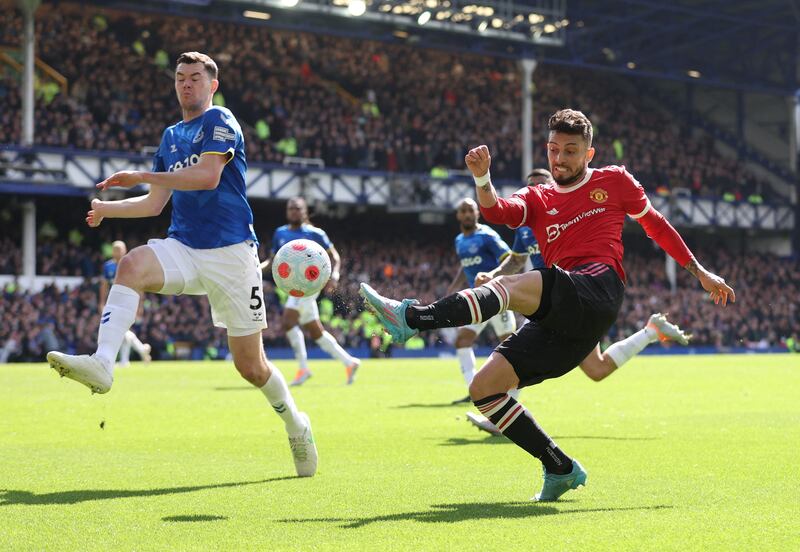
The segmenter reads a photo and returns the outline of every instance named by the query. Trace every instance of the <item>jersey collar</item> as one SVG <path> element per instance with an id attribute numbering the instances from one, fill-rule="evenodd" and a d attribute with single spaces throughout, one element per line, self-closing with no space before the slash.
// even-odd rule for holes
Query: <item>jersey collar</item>
<path id="1" fill-rule="evenodd" d="M 590 180 L 593 173 L 594 168 L 587 168 L 586 174 L 582 180 L 577 184 L 565 189 L 557 184 L 556 184 L 554 188 L 556 192 L 564 194 L 566 193 L 570 193 L 580 188 Z"/>

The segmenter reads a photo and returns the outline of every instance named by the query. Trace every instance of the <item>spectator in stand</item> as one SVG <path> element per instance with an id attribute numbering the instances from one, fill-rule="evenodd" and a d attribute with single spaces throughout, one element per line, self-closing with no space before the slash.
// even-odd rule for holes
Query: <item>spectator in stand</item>
<path id="1" fill-rule="evenodd" d="M 434 167 L 463 170 L 464 144 L 484 142 L 504 153 L 493 168 L 494 177 L 520 180 L 520 75 L 512 60 L 423 49 L 410 46 L 284 31 L 263 26 L 162 15 L 91 9 L 78 3 L 64 2 L 42 6 L 36 14 L 37 54 L 69 79 L 71 91 L 37 99 L 35 123 L 37 144 L 86 149 L 136 152 L 159 143 L 163 115 L 174 107 L 167 87 L 152 87 L 152 83 L 165 78 L 164 60 L 197 48 L 196 36 L 207 36 L 210 43 L 202 45 L 229 67 L 220 89 L 226 103 L 242 120 L 249 161 L 280 163 L 286 155 L 323 159 L 326 166 L 427 173 Z M 670 112 L 646 105 L 622 81 L 592 72 L 544 66 L 536 72 L 536 128 L 546 128 L 543 116 L 567 104 L 588 114 L 595 122 L 596 164 L 627 164 L 647 189 L 667 196 L 673 188 L 685 188 L 695 195 L 756 203 L 786 201 L 734 160 L 717 154 L 712 137 L 694 137 L 688 128 L 681 127 Z M 0 76 L 0 143 L 19 143 L 21 103 L 16 80 Z M 0 44 L 20 46 L 23 19 L 13 8 L 0 14 Z M 111 88 L 103 84 L 104 76 L 112 72 L 140 75 Z M 536 147 L 533 165 L 544 165 L 545 149 Z M 563 90 L 575 90 L 573 97 L 564 98 Z M 488 127 L 478 125 L 484 119 L 494 122 Z"/>

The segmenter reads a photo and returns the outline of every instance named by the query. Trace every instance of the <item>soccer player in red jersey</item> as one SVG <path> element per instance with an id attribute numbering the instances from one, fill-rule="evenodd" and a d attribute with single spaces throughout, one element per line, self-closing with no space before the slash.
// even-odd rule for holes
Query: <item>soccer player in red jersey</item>
<path id="1" fill-rule="evenodd" d="M 623 251 L 621 232 L 626 215 L 637 221 L 654 241 L 697 279 L 717 305 L 736 300 L 734 291 L 723 279 L 702 267 L 672 225 L 651 205 L 641 185 L 622 167 L 588 168 L 594 154 L 591 122 L 582 112 L 564 108 L 549 119 L 548 160 L 555 183 L 520 189 L 508 199 L 499 198 L 490 180 L 490 155 L 486 145 L 471 149 L 464 159 L 474 178 L 481 211 L 486 221 L 515 227 L 531 226 L 547 266 L 522 274 L 501 276 L 477 288 L 464 290 L 422 307 L 409 298 L 400 301 L 384 298 L 366 284 L 361 285 L 362 296 L 397 342 L 405 341 L 419 331 L 481 322 L 505 310 L 515 310 L 531 321 L 497 347 L 474 378 L 469 390 L 474 405 L 511 440 L 543 463 L 544 484 L 536 500 L 552 502 L 571 489 L 584 485 L 588 476 L 579 462 L 565 454 L 536 422 L 528 410 L 506 393 L 508 389 L 533 385 L 569 372 L 595 351 L 595 347 L 615 321 L 623 299 L 625 276 L 622 264 Z"/>

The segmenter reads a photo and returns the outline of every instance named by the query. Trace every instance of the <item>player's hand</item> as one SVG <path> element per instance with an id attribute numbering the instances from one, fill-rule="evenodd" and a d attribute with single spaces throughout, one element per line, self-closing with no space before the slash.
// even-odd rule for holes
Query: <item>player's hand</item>
<path id="1" fill-rule="evenodd" d="M 106 190 L 113 187 L 128 188 L 144 183 L 142 173 L 137 171 L 122 171 L 115 173 L 96 185 L 97 189 Z"/>
<path id="2" fill-rule="evenodd" d="M 483 272 L 479 272 L 475 278 L 474 287 L 478 287 L 494 279 L 491 273 Z"/>
<path id="3" fill-rule="evenodd" d="M 717 275 L 707 271 L 698 273 L 698 278 L 703 288 L 708 292 L 711 299 L 713 299 L 715 304 L 722 302 L 722 307 L 726 306 L 729 298 L 731 302 L 735 302 L 735 291 L 727 284 L 724 279 Z"/>
<path id="4" fill-rule="evenodd" d="M 491 159 L 487 145 L 482 145 L 470 150 L 465 157 L 465 163 L 472 173 L 474 177 L 480 177 L 485 175 L 489 170 Z"/>
<path id="5" fill-rule="evenodd" d="M 104 217 L 101 213 L 103 202 L 98 199 L 93 199 L 91 203 L 91 209 L 87 213 L 86 221 L 88 226 L 94 228 L 100 225 Z"/>

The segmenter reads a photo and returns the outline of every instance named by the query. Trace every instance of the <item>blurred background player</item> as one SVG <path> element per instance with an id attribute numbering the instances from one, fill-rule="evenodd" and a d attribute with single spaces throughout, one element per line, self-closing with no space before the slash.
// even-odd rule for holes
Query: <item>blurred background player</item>
<path id="1" fill-rule="evenodd" d="M 474 288 L 476 276 L 480 273 L 493 269 L 510 256 L 510 249 L 493 228 L 478 223 L 479 211 L 477 203 L 472 198 L 463 198 L 458 205 L 456 215 L 461 227 L 461 232 L 455 239 L 455 249 L 460 262 L 459 270 L 448 288 L 446 296 L 464 288 L 465 284 Z M 507 311 L 498 314 L 489 320 L 459 328 L 455 342 L 457 355 L 464 380 L 468 388 L 474 377 L 476 361 L 473 346 L 477 338 L 490 322 L 498 340 L 502 341 L 517 329 L 513 313 Z M 468 395 L 464 398 L 455 400 L 454 404 L 471 402 Z"/>
<path id="2" fill-rule="evenodd" d="M 103 266 L 103 277 L 100 282 L 99 295 L 99 304 L 104 308 L 110 287 L 112 286 L 115 278 L 119 261 L 127 252 L 127 247 L 124 241 L 119 240 L 112 242 L 112 258 L 106 261 Z M 147 362 L 151 361 L 151 346 L 141 342 L 131 329 L 125 333 L 124 339 L 119 354 L 119 365 L 122 367 L 128 366 L 130 361 L 130 354 L 132 347 L 140 357 L 142 361 Z"/>
<path id="3" fill-rule="evenodd" d="M 182 120 L 166 128 L 153 161 L 153 172 L 118 171 L 96 186 L 103 191 L 111 187 L 129 188 L 149 183 L 148 194 L 117 201 L 93 200 L 85 221 L 91 227 L 98 227 L 104 218 L 138 218 L 158 215 L 172 197 L 171 223 L 167 239 L 154 239 L 122 256 L 99 323 L 97 351 L 92 355 L 69 355 L 53 350 L 46 355 L 50 366 L 62 376 L 79 382 L 97 393 L 108 393 L 113 383 L 114 363 L 125 336 L 135 320 L 141 297 L 146 291 L 169 295 L 207 295 L 215 327 L 225 327 L 234 364 L 241 376 L 260 390 L 284 423 L 298 476 L 313 476 L 317 468 L 317 452 L 309 417 L 299 411 L 280 371 L 266 358 L 261 335 L 267 324 L 252 211 L 246 196 L 246 171 L 245 144 L 240 125 L 229 109 L 212 105 L 212 97 L 219 87 L 217 64 L 208 56 L 198 52 L 187 52 L 178 56 L 173 85 L 182 113 Z"/>
<path id="4" fill-rule="evenodd" d="M 344 364 L 348 386 L 354 382 L 360 360 L 350 355 L 322 325 L 317 304 L 319 293 L 306 297 L 289 296 L 284 307 L 282 322 L 284 331 L 299 365 L 295 378 L 290 385 L 301 385 L 313 375 L 309 369 L 303 329 L 307 332 L 321 349 Z M 270 258 L 261 264 L 262 271 L 267 271 L 275 254 L 286 242 L 298 239 L 309 239 L 321 245 L 330 256 L 332 268 L 330 280 L 325 289 L 330 292 L 336 289 L 340 276 L 341 259 L 338 252 L 323 229 L 313 226 L 309 221 L 307 204 L 304 198 L 296 197 L 288 200 L 286 214 L 288 223 L 276 229 L 273 236 Z"/>

